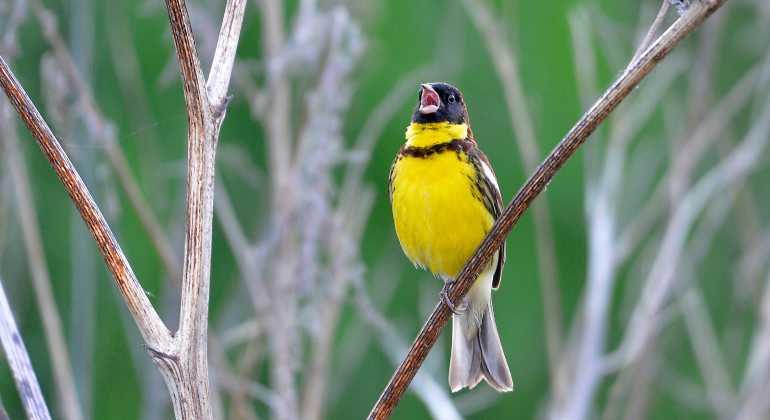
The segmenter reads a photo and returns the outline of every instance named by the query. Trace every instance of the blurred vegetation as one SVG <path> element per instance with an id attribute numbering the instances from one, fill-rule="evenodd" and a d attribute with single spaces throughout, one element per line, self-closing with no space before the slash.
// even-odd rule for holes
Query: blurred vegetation
<path id="1" fill-rule="evenodd" d="M 498 327 L 515 383 L 514 393 L 498 394 L 485 385 L 450 396 L 446 383 L 450 336 L 441 337 L 423 369 L 467 419 L 560 417 L 555 378 L 571 391 L 578 361 L 592 249 L 591 229 L 604 219 L 617 239 L 640 218 L 640 209 L 649 209 L 649 221 L 632 238 L 612 272 L 603 348 L 607 365 L 587 397 L 588 410 L 559 418 L 724 418 L 741 415 L 768 378 L 754 378 L 770 361 L 754 351 L 760 332 L 767 273 L 770 175 L 762 145 L 753 150 L 758 160 L 706 199 L 707 203 L 680 232 L 684 257 L 676 260 L 663 307 L 652 312 L 661 329 L 642 342 L 655 342 L 637 360 L 623 353 L 639 306 L 652 268 L 684 196 L 766 119 L 770 7 L 760 0 L 732 0 L 667 59 L 558 175 L 541 198 L 550 205 L 560 325 L 559 376 L 549 362 L 535 225 L 530 211 L 507 239 L 508 253 L 502 286 L 493 296 Z M 502 82 L 495 70 L 495 55 L 460 1 L 288 1 L 284 15 L 288 40 L 304 9 L 330 19 L 314 21 L 320 28 L 346 9 L 346 31 L 345 46 L 350 72 L 327 97 L 341 101 L 322 109 L 321 118 L 339 118 L 335 142 L 307 154 L 301 182 L 323 192 L 311 197 L 301 190 L 289 194 L 309 198 L 286 221 L 309 220 L 316 209 L 341 216 L 343 182 L 359 164 L 363 181 L 355 196 L 360 211 L 346 239 L 345 273 L 351 277 L 341 290 L 325 290 L 335 272 L 334 224 L 312 233 L 319 248 L 301 248 L 310 233 L 302 230 L 285 242 L 301 257 L 312 252 L 313 268 L 296 272 L 310 280 L 296 302 L 297 335 L 289 341 L 299 390 L 317 342 L 316 301 L 340 292 L 339 323 L 333 328 L 323 418 L 364 418 L 395 369 L 399 346 L 372 321 L 383 314 L 390 332 L 408 345 L 434 306 L 443 283 L 408 263 L 395 236 L 386 188 L 389 165 L 402 144 L 420 82 L 446 81 L 462 89 L 476 141 L 492 162 L 506 203 L 528 176 L 517 145 Z M 60 140 L 100 205 L 139 279 L 170 330 L 176 329 L 179 307 L 178 279 L 171 279 L 106 156 L 105 147 L 122 149 L 149 205 L 181 259 L 185 209 L 186 113 L 164 4 L 159 0 L 1 1 L 0 33 L 18 20 L 17 48 L 9 64 Z M 19 155 L 0 145 L 0 274 L 52 413 L 57 419 L 61 408 L 30 274 L 8 162 L 21 158 L 26 164 L 57 305 L 68 344 L 84 419 L 172 418 L 165 385 L 141 346 L 142 340 L 80 217 L 29 133 L 13 116 L 21 142 Z M 216 207 L 211 294 L 211 334 L 217 338 L 221 360 L 212 363 L 212 387 L 225 418 L 268 418 L 277 398 L 267 324 L 271 318 L 254 318 L 248 283 L 252 275 L 269 285 L 274 270 L 265 266 L 282 258 L 272 246 L 283 233 L 276 218 L 277 192 L 265 121 L 271 110 L 271 74 L 259 1 L 248 5 L 227 114 L 220 136 L 216 194 L 225 185 L 235 215 L 260 273 L 242 273 L 236 250 Z M 518 2 L 479 0 L 500 22 L 505 40 L 515 54 L 540 158 L 544 157 L 627 64 L 659 8 L 660 2 L 567 0 Z M 117 140 L 116 147 L 95 141 L 74 110 L 77 95 L 63 86 L 38 16 L 42 6 L 54 13 L 61 33 Z M 289 56 L 292 135 L 299 138 L 311 116 L 304 107 L 324 65 L 306 47 L 313 44 L 313 33 Z M 224 2 L 191 0 L 190 9 L 204 69 L 210 64 Z M 679 187 L 671 187 L 684 143 L 702 123 L 723 115 L 725 128 L 695 159 Z M 690 324 L 689 312 L 704 314 L 727 378 L 714 379 L 697 324 Z M 11 418 L 24 417 L 7 365 L 0 362 L 0 397 Z M 757 69 L 733 115 L 712 110 L 753 67 Z M 425 418 L 431 415 L 422 394 L 406 393 L 393 418 Z M 606 193 L 613 220 L 596 218 L 596 197 Z M 228 386 L 222 363 L 249 382 Z M 642 370 L 651 380 L 645 384 L 636 382 Z M 620 151 L 626 158 L 614 161 L 609 151 Z M 671 9 L 663 29 L 677 17 Z M 769 413 L 761 404 L 750 413 Z M 314 179 L 319 164 L 328 170 Z M 375 143 L 361 147 L 368 135 Z"/>

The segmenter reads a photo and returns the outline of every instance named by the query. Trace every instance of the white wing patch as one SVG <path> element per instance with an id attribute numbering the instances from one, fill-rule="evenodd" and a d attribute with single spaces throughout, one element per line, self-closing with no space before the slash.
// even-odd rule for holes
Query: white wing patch
<path id="1" fill-rule="evenodd" d="M 480 164 L 486 178 L 488 178 L 497 190 L 499 194 L 500 191 L 496 178 L 494 174 L 487 164 L 482 160 L 484 159 L 479 159 Z"/>

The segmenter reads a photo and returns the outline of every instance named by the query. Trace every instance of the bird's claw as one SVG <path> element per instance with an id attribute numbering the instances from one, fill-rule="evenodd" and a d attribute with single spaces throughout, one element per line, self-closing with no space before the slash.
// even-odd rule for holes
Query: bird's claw
<path id="1" fill-rule="evenodd" d="M 439 294 L 441 300 L 456 316 L 462 312 L 466 311 L 468 307 L 468 302 L 464 297 L 462 300 L 462 304 L 455 306 L 449 298 L 449 297 L 445 290 L 442 290 Z"/>

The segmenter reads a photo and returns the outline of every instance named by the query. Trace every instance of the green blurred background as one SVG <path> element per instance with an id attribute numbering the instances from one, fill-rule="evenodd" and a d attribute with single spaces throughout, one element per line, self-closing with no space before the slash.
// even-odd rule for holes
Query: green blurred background
<path id="1" fill-rule="evenodd" d="M 410 83 L 407 95 L 396 88 L 392 115 L 385 115 L 364 174 L 365 186 L 375 194 L 360 242 L 358 270 L 376 305 L 405 341 L 410 343 L 436 303 L 442 282 L 407 262 L 395 236 L 386 188 L 389 165 L 401 146 L 420 82 L 447 81 L 463 90 L 475 138 L 495 169 L 505 202 L 509 201 L 527 177 L 512 129 L 503 88 L 484 39 L 459 1 L 366 0 L 353 2 L 319 1 L 318 14 L 344 6 L 361 32 L 364 47 L 349 80 L 350 104 L 340 115 L 342 147 L 351 149 L 378 105 L 400 83 Z M 186 113 L 164 5 L 157 0 L 45 1 L 43 5 L 57 16 L 61 32 L 106 118 L 114 123 L 115 135 L 150 205 L 181 257 L 184 222 L 186 143 Z M 172 418 L 170 406 L 162 400 L 166 389 L 141 346 L 142 340 L 92 241 L 58 179 L 17 117 L 16 126 L 1 128 L 20 132 L 22 156 L 27 165 L 47 260 L 86 419 Z M 484 2 L 502 24 L 504 37 L 517 58 L 526 101 L 542 159 L 570 129 L 589 105 L 622 71 L 658 9 L 659 2 L 577 0 Z M 59 95 L 60 110 L 51 110 L 50 90 L 42 81 L 51 52 L 31 3 L 1 0 L 2 28 L 6 32 L 14 7 L 29 7 L 18 31 L 18 47 L 10 66 L 51 125 L 99 203 L 137 276 L 169 328 L 176 329 L 179 296 L 104 154 L 104 146 L 86 138 L 87 128 L 67 111 L 74 101 L 72 92 Z M 507 263 L 501 288 L 493 295 L 497 324 L 515 383 L 515 392 L 498 396 L 486 385 L 451 396 L 466 418 L 547 418 L 552 395 L 533 217 L 528 211 L 507 239 Z M 673 82 L 629 144 L 636 159 L 629 163 L 630 180 L 620 188 L 619 224 L 626 224 L 643 202 L 655 200 L 652 186 L 668 175 L 677 123 L 691 131 L 687 111 L 704 31 L 699 30 L 654 72 L 677 72 Z M 217 177 L 225 182 L 244 233 L 256 244 L 271 233 L 270 167 L 264 128 L 252 107 L 253 94 L 232 84 L 232 98 L 220 136 Z M 591 148 L 577 153 L 538 200 L 547 200 L 551 213 L 563 338 L 581 313 L 587 273 L 586 174 L 597 173 L 610 133 L 602 129 Z M 387 350 L 370 332 L 359 337 L 353 331 L 361 326 L 361 311 L 352 303 L 355 293 L 346 288 L 332 352 L 325 419 L 364 418 L 395 371 Z M 726 298 L 734 294 L 733 274 L 745 251 L 739 233 L 741 211 L 734 210 L 716 229 L 714 244 L 694 271 L 725 347 L 738 347 L 729 363 L 732 386 L 738 389 L 759 308 Z M 46 344 L 27 263 L 4 153 L 0 158 L 0 275 L 54 418 L 61 418 Z M 707 105 L 717 101 L 750 68 L 766 58 L 768 7 L 760 1 L 732 0 L 723 10 L 717 34 Z M 661 337 L 660 363 L 678 372 L 679 382 L 658 375 L 641 418 L 724 418 L 697 396 L 688 399 L 671 390 L 686 382 L 696 390 L 703 387 L 696 355 L 682 336 L 682 321 L 675 315 Z M 617 271 L 617 286 L 610 291 L 607 350 L 614 350 L 623 337 L 632 304 L 666 223 L 663 209 L 631 259 Z M 221 334 L 244 317 L 235 307 L 244 293 L 242 278 L 219 218 L 215 217 L 210 317 L 212 334 Z M 240 75 L 261 88 L 267 81 L 259 3 L 249 2 L 238 51 Z M 223 1 L 192 1 L 193 21 L 204 69 L 208 68 Z M 596 87 L 581 86 L 576 79 L 575 57 L 587 52 L 576 48 L 569 17 L 589 16 Z M 142 74 L 133 89 L 143 90 L 148 108 L 140 113 L 122 86 L 117 70 L 132 47 Z M 425 366 L 445 392 L 450 340 L 445 331 Z M 765 226 L 769 171 L 760 168 L 750 180 L 757 226 Z M 24 417 L 8 366 L 0 362 L 0 397 L 11 419 Z M 429 418 L 429 411 L 415 393 L 406 393 L 393 418 Z M 611 372 L 600 384 L 587 418 L 616 418 L 603 411 L 616 375 Z M 757 119 L 757 110 L 748 104 L 728 123 L 736 143 Z M 299 76 L 290 83 L 297 109 L 313 76 Z M 270 387 L 269 354 L 260 359 L 253 380 Z M 703 174 L 724 156 L 716 147 L 696 167 L 695 174 Z M 284 20 L 290 31 L 303 4 L 289 0 Z M 346 175 L 344 158 L 332 165 L 331 185 L 339 185 Z M 350 346 L 361 346 L 361 359 L 348 371 L 340 367 L 351 354 Z M 312 349 L 305 337 L 298 342 L 298 360 L 306 361 Z M 261 418 L 272 417 L 265 404 L 256 400 L 252 405 Z M 746 334 L 734 338 L 727 331 L 735 321 Z M 223 397 L 227 418 L 240 418 Z M 240 359 L 244 350 L 227 351 L 229 361 Z M 675 20 L 676 11 L 670 10 L 664 27 Z M 642 94 L 651 82 L 645 82 L 631 97 Z M 291 116 L 299 125 L 304 115 L 299 111 Z"/>

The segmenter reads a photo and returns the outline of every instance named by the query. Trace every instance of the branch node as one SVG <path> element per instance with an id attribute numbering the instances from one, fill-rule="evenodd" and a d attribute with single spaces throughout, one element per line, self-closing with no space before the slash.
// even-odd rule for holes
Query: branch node
<path id="1" fill-rule="evenodd" d="M 230 102 L 233 98 L 233 94 L 224 98 L 223 99 L 221 103 L 213 110 L 213 114 L 216 119 L 217 119 L 221 118 L 224 114 Z"/>
<path id="2" fill-rule="evenodd" d="M 678 14 L 681 16 L 685 13 L 690 4 L 689 0 L 667 0 L 674 6 L 676 6 Z M 709 3 L 712 1 L 708 0 L 700 0 L 705 3 Z"/>
<path id="3" fill-rule="evenodd" d="M 176 362 L 180 361 L 179 360 L 179 357 L 175 355 L 171 355 L 160 351 L 155 349 L 152 347 L 146 344 L 142 344 L 142 346 L 146 348 L 151 354 L 151 357 L 169 360 Z"/>

